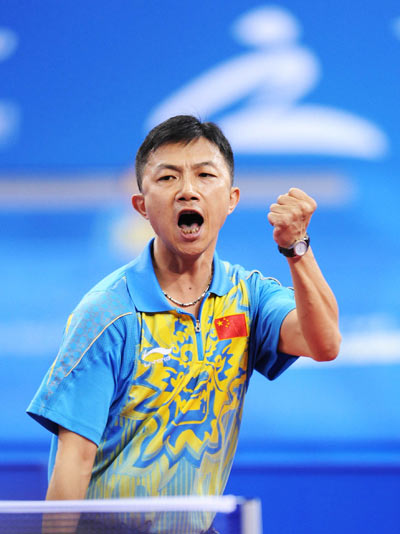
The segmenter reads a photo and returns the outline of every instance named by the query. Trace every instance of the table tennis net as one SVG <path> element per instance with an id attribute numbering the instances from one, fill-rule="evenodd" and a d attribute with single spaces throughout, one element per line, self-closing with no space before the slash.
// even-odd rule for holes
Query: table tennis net
<path id="1" fill-rule="evenodd" d="M 0 501 L 0 534 L 216 534 L 262 534 L 260 502 L 256 499 L 247 499 L 231 496 L 209 497 L 176 497 L 64 501 Z"/>

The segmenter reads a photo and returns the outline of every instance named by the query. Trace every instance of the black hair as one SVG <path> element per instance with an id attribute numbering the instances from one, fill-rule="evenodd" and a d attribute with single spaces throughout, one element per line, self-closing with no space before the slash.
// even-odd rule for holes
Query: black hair
<path id="1" fill-rule="evenodd" d="M 231 178 L 231 183 L 233 183 L 234 169 L 234 159 L 232 149 L 229 142 L 219 127 L 214 122 L 202 122 L 194 116 L 188 115 L 177 115 L 166 120 L 153 128 L 145 138 L 136 155 L 135 166 L 137 183 L 140 192 L 142 187 L 143 170 L 148 161 L 149 155 L 163 145 L 171 143 L 180 143 L 187 144 L 196 139 L 203 137 L 218 147 L 228 166 Z"/>

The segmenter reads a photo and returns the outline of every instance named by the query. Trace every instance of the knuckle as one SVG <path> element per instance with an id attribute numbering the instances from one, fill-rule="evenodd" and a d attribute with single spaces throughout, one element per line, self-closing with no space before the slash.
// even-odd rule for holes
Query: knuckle
<path id="1" fill-rule="evenodd" d="M 300 204 L 298 204 L 294 206 L 292 210 L 292 219 L 296 219 L 301 218 L 304 216 L 304 207 Z"/>

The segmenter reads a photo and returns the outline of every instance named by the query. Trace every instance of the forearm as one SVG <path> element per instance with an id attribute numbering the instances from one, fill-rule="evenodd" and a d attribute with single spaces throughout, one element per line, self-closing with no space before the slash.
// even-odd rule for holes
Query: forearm
<path id="1" fill-rule="evenodd" d="M 338 306 L 334 295 L 323 275 L 310 248 L 303 257 L 288 258 L 295 294 L 297 317 L 301 333 L 309 350 L 309 355 L 316 360 L 323 361 L 334 359 L 338 355 L 341 339 L 338 323 Z"/>
<path id="2" fill-rule="evenodd" d="M 74 463 L 66 462 L 56 462 L 46 496 L 46 500 L 79 500 L 84 499 L 90 479 L 91 474 L 91 470 L 82 467 L 78 462 Z M 42 534 L 52 534 L 55 532 L 63 532 L 63 534 L 75 534 L 76 532 L 80 517 L 80 513 L 73 513 L 69 512 L 64 514 L 45 514 L 42 519 Z"/>
<path id="3" fill-rule="evenodd" d="M 334 359 L 338 355 L 341 338 L 338 325 L 338 309 L 335 297 L 320 270 L 311 249 L 298 251 L 293 248 L 295 244 L 301 242 L 306 245 L 305 237 L 311 217 L 317 206 L 316 202 L 303 191 L 297 188 L 291 188 L 288 193 L 278 197 L 277 202 L 271 205 L 268 220 L 274 226 L 273 236 L 281 251 L 287 258 L 291 272 L 295 293 L 296 309 L 289 313 L 282 323 L 280 332 L 279 345 L 280 350 L 289 354 L 309 356 L 318 361 L 325 361 Z"/>
<path id="4" fill-rule="evenodd" d="M 91 466 L 89 465 L 85 466 L 78 462 L 72 462 L 60 462 L 55 465 L 46 496 L 46 500 L 77 500 L 84 499 L 90 481 L 91 473 Z"/>
<path id="5" fill-rule="evenodd" d="M 46 500 L 83 500 L 85 497 L 90 480 L 95 456 L 97 448 L 94 443 L 72 432 L 70 432 L 60 427 L 56 460 L 46 496 Z M 42 534 L 52 534 L 55 532 L 62 532 L 65 534 L 75 534 L 80 517 L 79 513 L 69 513 L 67 514 L 44 514 L 42 521 Z"/>

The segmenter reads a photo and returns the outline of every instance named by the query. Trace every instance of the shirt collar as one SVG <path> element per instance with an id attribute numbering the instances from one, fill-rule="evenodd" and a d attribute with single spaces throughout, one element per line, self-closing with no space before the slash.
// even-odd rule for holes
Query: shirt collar
<path id="1" fill-rule="evenodd" d="M 152 260 L 152 250 L 154 238 L 152 239 L 141 253 L 128 267 L 126 273 L 128 289 L 135 306 L 139 311 L 151 313 L 167 311 L 175 309 L 163 294 L 154 271 Z M 209 292 L 221 296 L 227 293 L 233 287 L 233 283 L 228 276 L 226 264 L 220 260 L 215 250 L 213 261 L 213 277 Z"/>

